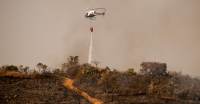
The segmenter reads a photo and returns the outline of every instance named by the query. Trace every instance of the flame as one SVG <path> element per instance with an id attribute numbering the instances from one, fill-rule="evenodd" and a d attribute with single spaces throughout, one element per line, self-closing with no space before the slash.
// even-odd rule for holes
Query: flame
<path id="1" fill-rule="evenodd" d="M 87 94 L 86 92 L 82 91 L 79 89 L 73 86 L 74 81 L 68 78 L 65 78 L 64 81 L 63 85 L 68 89 L 73 91 L 77 93 L 81 96 L 88 100 L 91 104 L 102 104 L 104 103 L 100 100 L 92 97 Z"/>

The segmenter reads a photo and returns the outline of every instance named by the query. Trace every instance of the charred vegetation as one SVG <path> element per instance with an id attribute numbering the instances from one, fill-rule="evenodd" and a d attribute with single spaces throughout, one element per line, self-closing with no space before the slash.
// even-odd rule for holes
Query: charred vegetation
<path id="1" fill-rule="evenodd" d="M 127 71 L 121 72 L 111 69 L 108 67 L 104 68 L 100 68 L 89 64 L 80 64 L 78 56 L 72 56 L 68 58 L 68 62 L 63 64 L 61 69 L 55 69 L 51 72 L 46 64 L 38 63 L 37 66 L 38 70 L 27 67 L 10 65 L 0 67 L 0 102 L 3 104 L 24 104 L 28 103 L 35 104 L 55 104 L 90 104 L 87 100 L 78 94 L 68 89 L 63 86 L 63 78 L 67 77 L 68 78 L 73 79 L 73 84 L 79 89 L 83 91 L 87 92 L 87 94 L 93 97 L 101 100 L 105 104 L 199 104 L 200 100 L 200 80 L 197 78 L 193 78 L 188 75 L 184 75 L 180 73 L 176 72 L 171 72 L 167 70 L 167 66 L 165 63 L 151 62 L 145 62 L 141 64 L 142 69 L 138 72 L 135 71 L 134 68 L 129 68 Z"/>

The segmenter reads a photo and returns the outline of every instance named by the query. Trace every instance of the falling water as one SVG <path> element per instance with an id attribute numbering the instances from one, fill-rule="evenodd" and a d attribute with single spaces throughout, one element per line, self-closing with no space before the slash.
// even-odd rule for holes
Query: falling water
<path id="1" fill-rule="evenodd" d="M 92 60 L 92 54 L 93 42 L 93 32 L 91 32 L 90 41 L 89 50 L 88 59 L 88 63 L 91 64 Z"/>

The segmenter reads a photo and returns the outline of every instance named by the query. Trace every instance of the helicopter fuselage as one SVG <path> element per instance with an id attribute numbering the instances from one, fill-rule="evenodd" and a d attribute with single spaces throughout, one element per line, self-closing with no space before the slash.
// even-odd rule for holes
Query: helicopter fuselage
<path id="1" fill-rule="evenodd" d="M 89 11 L 85 14 L 85 17 L 90 18 L 95 17 L 97 15 L 95 11 L 93 10 Z"/>

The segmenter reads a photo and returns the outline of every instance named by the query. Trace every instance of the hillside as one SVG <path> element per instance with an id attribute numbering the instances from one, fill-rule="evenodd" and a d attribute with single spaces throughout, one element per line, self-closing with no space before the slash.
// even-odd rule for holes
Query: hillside
<path id="1" fill-rule="evenodd" d="M 103 68 L 99 68 L 98 65 L 94 66 L 86 64 L 79 64 L 78 57 L 70 57 L 68 62 L 63 64 L 61 69 L 55 69 L 53 72 L 49 71 L 47 66 L 41 63 L 37 64 L 39 71 L 28 72 L 31 70 L 27 67 L 17 67 L 12 65 L 8 66 L 2 66 L 0 69 L 0 100 L 1 104 L 90 104 L 92 100 L 88 100 L 89 98 L 96 99 L 100 101 L 104 104 L 200 104 L 200 80 L 196 78 L 193 78 L 187 75 L 183 75 L 180 73 L 167 71 L 167 65 L 163 63 L 145 62 L 141 64 L 142 70 L 141 68 L 140 72 L 135 72 L 133 68 L 131 68 L 124 72 L 120 72 L 116 70 L 110 69 L 109 67 Z M 70 84 L 66 85 L 66 78 L 70 79 Z M 73 87 L 68 86 L 73 84 Z"/>

